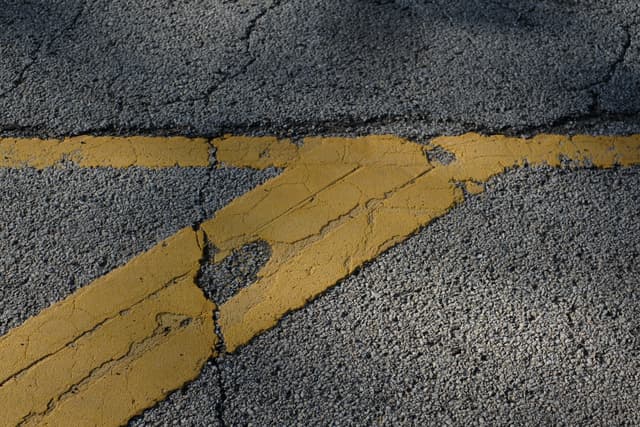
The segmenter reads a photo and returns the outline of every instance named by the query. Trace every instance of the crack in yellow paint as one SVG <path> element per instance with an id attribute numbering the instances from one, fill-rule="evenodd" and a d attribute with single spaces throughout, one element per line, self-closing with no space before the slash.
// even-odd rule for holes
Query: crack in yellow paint
<path id="1" fill-rule="evenodd" d="M 125 168 L 135 166 L 150 168 L 166 168 L 175 166 L 186 167 L 209 167 L 209 140 L 202 138 L 172 137 L 151 137 L 141 136 L 123 137 L 101 136 L 77 136 L 60 139 L 14 138 L 0 138 L 0 167 L 30 167 L 41 169 L 55 165 L 65 160 L 69 160 L 81 167 L 104 167 Z"/>
<path id="2" fill-rule="evenodd" d="M 435 139 L 426 147 L 392 136 L 372 136 L 356 138 L 306 138 L 300 148 L 286 139 L 225 136 L 213 141 L 219 161 L 233 166 L 263 168 L 272 166 L 285 168 L 283 173 L 235 200 L 202 224 L 199 231 L 185 229 L 118 269 L 97 280 L 0 338 L 0 425 L 120 425 L 170 392 L 196 376 L 208 357 L 216 357 L 213 312 L 215 305 L 206 299 L 194 282 L 208 243 L 218 248 L 213 261 L 218 262 L 247 243 L 263 240 L 272 247 L 272 257 L 259 272 L 256 282 L 238 292 L 219 308 L 219 326 L 228 352 L 234 351 L 260 333 L 274 326 L 284 314 L 299 308 L 366 263 L 462 202 L 466 194 L 480 194 L 487 180 L 511 167 L 546 164 L 555 168 L 570 160 L 576 166 L 614 167 L 640 164 L 640 136 L 608 137 L 541 135 L 528 139 L 470 134 Z M 446 164 L 428 162 L 425 151 L 435 148 L 453 153 L 456 160 Z M 32 166 L 44 165 L 33 160 Z"/>

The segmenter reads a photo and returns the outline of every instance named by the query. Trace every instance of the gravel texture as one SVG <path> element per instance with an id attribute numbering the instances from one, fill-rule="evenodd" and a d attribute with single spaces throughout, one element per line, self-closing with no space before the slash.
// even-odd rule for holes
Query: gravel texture
<path id="1" fill-rule="evenodd" d="M 640 7 L 636 0 L 472 0 L 270 0 L 265 2 L 242 0 L 59 0 L 41 1 L 5 0 L 0 6 L 0 135 L 58 136 L 82 133 L 220 136 L 224 132 L 289 135 L 299 142 L 302 135 L 392 133 L 426 143 L 434 135 L 472 131 L 528 135 L 540 132 L 623 134 L 640 133 Z M 640 169 L 574 170 L 570 164 L 563 170 L 519 169 L 490 181 L 487 193 L 475 196 L 413 237 L 383 255 L 237 353 L 209 362 L 198 379 L 134 420 L 131 425 L 461 425 L 640 424 L 640 271 L 638 260 L 640 249 Z M 0 335 L 185 226 L 199 223 L 234 198 L 279 172 L 229 169 L 82 169 L 65 164 L 46 170 L 0 168 Z M 270 254 L 266 246 L 253 243 L 220 265 L 204 267 L 199 282 L 212 299 L 221 302 L 251 281 Z M 436 150 L 428 155 L 444 164 L 452 159 Z"/>
<path id="2" fill-rule="evenodd" d="M 266 263 L 269 259 L 272 251 L 266 242 L 255 242 L 246 245 L 238 250 L 234 251 L 226 258 L 218 264 L 207 264 L 202 267 L 199 280 L 199 284 L 203 289 L 208 297 L 220 305 L 224 303 L 241 289 L 247 286 L 256 280 L 256 274 Z"/>
<path id="3" fill-rule="evenodd" d="M 640 252 L 640 169 L 576 170 L 569 165 L 563 170 L 519 168 L 489 182 L 486 193 L 473 197 L 402 244 L 396 246 L 303 309 L 285 317 L 281 324 L 236 353 L 207 363 L 200 378 L 134 420 L 131 425 L 336 425 L 483 424 L 638 424 L 640 395 L 640 300 L 638 259 Z M 31 169 L 1 170 L 0 249 L 5 254 L 0 261 L 0 324 L 3 332 L 181 228 L 202 220 L 237 196 L 278 172 L 274 170 L 198 169 L 141 170 L 83 169 L 65 165 L 39 172 Z M 222 265 L 205 267 L 199 281 L 210 297 L 221 301 L 251 281 L 270 253 L 263 244 L 251 244 L 237 252 Z"/>

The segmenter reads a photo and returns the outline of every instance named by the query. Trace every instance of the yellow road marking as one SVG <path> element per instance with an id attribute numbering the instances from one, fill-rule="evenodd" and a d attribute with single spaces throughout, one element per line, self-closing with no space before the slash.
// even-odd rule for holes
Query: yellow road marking
<path id="1" fill-rule="evenodd" d="M 164 242 L 42 312 L 0 339 L 0 425 L 121 425 L 133 415 L 161 399 L 172 390 L 197 376 L 202 366 L 214 354 L 216 342 L 212 315 L 215 305 L 206 299 L 195 283 L 202 255 L 202 235 L 190 229 L 184 229 Z"/>
<path id="2" fill-rule="evenodd" d="M 143 136 L 123 137 L 112 137 L 78 136 L 61 139 L 0 138 L 0 167 L 33 167 L 39 169 L 55 165 L 65 160 L 69 160 L 82 167 L 104 167 L 125 168 L 133 166 L 152 168 L 163 168 L 175 166 L 186 167 L 205 167 L 209 165 L 209 152 L 210 146 L 208 140 L 203 138 L 169 137 L 147 137 Z"/>
<path id="3" fill-rule="evenodd" d="M 640 158 L 640 137 L 606 137 L 541 135 L 529 140 L 499 136 L 486 137 L 475 134 L 436 138 L 431 145 L 454 153 L 457 159 L 449 165 L 431 165 L 426 159 L 422 147 L 399 138 L 387 136 L 372 136 L 360 138 L 307 138 L 302 148 L 281 149 L 252 163 L 246 159 L 256 159 L 256 155 L 241 157 L 230 155 L 233 138 L 213 141 L 225 162 L 242 166 L 262 167 L 266 164 L 290 164 L 283 174 L 230 203 L 201 227 L 220 251 L 216 256 L 217 262 L 245 244 L 260 240 L 268 242 L 272 248 L 272 257 L 259 273 L 256 283 L 242 290 L 221 306 L 219 322 L 227 350 L 232 352 L 255 336 L 274 326 L 285 313 L 298 308 L 382 252 L 448 211 L 465 197 L 458 183 L 464 183 L 468 192 L 474 194 L 484 191 L 483 182 L 508 168 L 525 164 L 559 166 L 563 157 L 582 164 L 589 162 L 598 167 L 637 164 Z M 273 158 L 279 153 L 286 153 L 287 159 Z M 297 159 L 291 160 L 292 153 L 297 151 Z"/>
<path id="4" fill-rule="evenodd" d="M 608 137 L 541 135 L 528 139 L 468 134 L 460 136 L 435 138 L 427 148 L 393 136 L 373 136 L 357 138 L 306 138 L 301 148 L 286 140 L 227 136 L 213 141 L 220 161 L 235 166 L 262 168 L 273 166 L 286 168 L 282 174 L 229 203 L 196 231 L 186 229 L 34 317 L 0 339 L 0 414 L 6 414 L 0 425 L 31 424 L 60 425 L 118 425 L 164 397 L 171 390 L 194 378 L 208 357 L 216 357 L 213 312 L 215 304 L 208 302 L 194 283 L 206 243 L 213 243 L 218 250 L 213 261 L 219 262 L 240 246 L 263 239 L 272 247 L 272 257 L 259 273 L 257 281 L 231 298 L 219 308 L 219 326 L 229 353 L 276 324 L 283 315 L 300 307 L 391 246 L 399 242 L 464 200 L 463 186 L 471 194 L 481 193 L 487 180 L 513 166 L 545 164 L 558 167 L 564 158 L 580 165 L 607 168 L 617 165 L 626 166 L 640 164 L 640 136 Z M 424 151 L 437 146 L 454 154 L 456 159 L 447 165 L 428 162 Z"/>

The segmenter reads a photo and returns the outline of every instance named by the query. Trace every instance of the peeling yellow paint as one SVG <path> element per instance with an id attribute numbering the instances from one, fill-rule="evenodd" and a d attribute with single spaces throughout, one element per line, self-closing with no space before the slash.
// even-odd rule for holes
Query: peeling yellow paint
<path id="1" fill-rule="evenodd" d="M 208 301 L 194 282 L 208 242 L 218 248 L 213 261 L 218 262 L 243 245 L 261 240 L 272 246 L 272 259 L 259 271 L 257 281 L 236 294 L 219 308 L 219 326 L 229 353 L 276 324 L 283 315 L 302 306 L 364 264 L 450 210 L 468 194 L 482 193 L 486 180 L 512 167 L 546 164 L 555 168 L 570 160 L 574 166 L 614 167 L 640 164 L 640 136 L 612 137 L 541 135 L 528 139 L 469 134 L 435 138 L 427 148 L 393 136 L 372 136 L 356 138 L 306 138 L 300 148 L 287 139 L 224 136 L 213 141 L 219 161 L 232 166 L 262 168 L 273 166 L 285 168 L 283 173 L 231 202 L 197 230 L 186 229 L 84 288 L 0 338 L 0 425 L 70 425 L 119 425 L 196 376 L 207 359 L 216 355 L 212 302 Z M 428 162 L 425 152 L 435 147 L 451 152 L 456 159 L 447 164 Z M 60 158 L 56 150 L 44 163 L 14 155 L 32 166 L 40 167 Z M 100 161 L 76 157 L 79 165 L 95 166 Z"/>
<path id="2" fill-rule="evenodd" d="M 451 179 L 457 181 L 472 180 L 478 182 L 484 182 L 490 177 L 502 172 L 507 168 L 526 165 L 539 165 L 544 164 L 554 167 L 560 167 L 564 158 L 580 166 L 592 166 L 602 168 L 610 168 L 615 165 L 626 166 L 637 164 L 640 157 L 640 135 L 617 137 L 589 136 L 585 135 L 571 136 L 541 134 L 530 139 L 514 138 L 499 135 L 495 136 L 487 136 L 471 133 L 460 136 L 435 138 L 431 143 L 454 153 L 457 159 L 447 167 L 451 170 Z"/>
<path id="3" fill-rule="evenodd" d="M 465 188 L 468 193 L 473 195 L 474 194 L 478 194 L 484 192 L 485 189 L 484 184 L 478 183 L 471 181 L 466 181 L 465 184 Z"/>
<path id="4" fill-rule="evenodd" d="M 65 300 L 50 307 L 0 339 L 0 425 L 71 425 L 101 425 L 120 425 L 145 408 L 164 398 L 170 391 L 195 378 L 206 361 L 213 354 L 216 341 L 213 320 L 214 304 L 207 299 L 195 283 L 203 251 L 203 233 L 185 229 L 155 247 L 75 293 Z"/>
<path id="5" fill-rule="evenodd" d="M 56 165 L 64 160 L 72 161 L 81 167 L 105 167 L 124 168 L 135 166 L 150 168 L 165 168 L 174 166 L 187 167 L 205 167 L 209 165 L 209 152 L 210 146 L 207 139 L 201 138 L 171 137 L 155 137 L 135 136 L 131 137 L 91 136 L 78 136 L 61 139 L 0 138 L 0 167 L 33 167 L 39 169 Z"/>

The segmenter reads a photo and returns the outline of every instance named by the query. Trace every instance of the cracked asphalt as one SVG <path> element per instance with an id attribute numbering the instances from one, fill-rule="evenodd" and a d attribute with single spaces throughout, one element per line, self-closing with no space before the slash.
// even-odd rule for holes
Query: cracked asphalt
<path id="1" fill-rule="evenodd" d="M 0 129 L 6 133 L 46 134 L 162 132 L 213 136 L 225 131 L 258 131 L 277 134 L 364 131 L 384 126 L 407 133 L 432 135 L 465 130 L 528 132 L 555 127 L 574 129 L 581 126 L 626 129 L 625 125 L 637 127 L 640 41 L 638 37 L 639 9 L 636 1 L 522 1 L 305 1 L 108 1 L 102 0 L 33 2 L 5 0 L 0 15 L 3 32 L 0 36 Z"/>
<path id="2" fill-rule="evenodd" d="M 424 143 L 436 135 L 473 131 L 527 135 L 543 132 L 606 134 L 640 133 L 640 7 L 634 0 L 459 1 L 124 1 L 4 0 L 0 14 L 0 135 L 43 136 L 86 134 L 172 134 L 215 137 L 227 132 L 302 137 L 306 135 L 392 133 Z M 130 425 L 575 425 L 640 425 L 640 267 L 640 169 L 564 169 L 522 168 L 490 180 L 486 193 L 477 195 L 371 263 L 236 353 L 209 362 L 198 379 L 132 421 Z M 83 169 L 66 163 L 44 170 L 0 168 L 0 335 L 185 226 L 202 221 L 234 198 L 280 172 L 274 169 Z M 269 255 L 267 247 L 253 244 L 219 266 L 203 269 L 199 282 L 209 297 L 224 300 L 250 281 Z"/>

